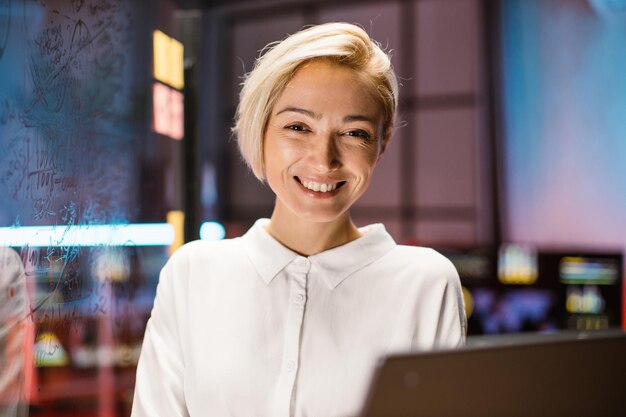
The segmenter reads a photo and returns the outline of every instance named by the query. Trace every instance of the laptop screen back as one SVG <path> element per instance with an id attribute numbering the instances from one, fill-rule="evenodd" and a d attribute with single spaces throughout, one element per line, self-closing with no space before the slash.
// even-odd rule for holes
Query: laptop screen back
<path id="1" fill-rule="evenodd" d="M 414 417 L 456 416 L 471 417 L 532 416 L 537 417 L 626 416 L 626 334 L 621 333 L 568 337 L 540 342 L 519 343 L 497 346 L 469 347 L 457 350 L 386 356 L 376 371 L 362 412 L 360 417 Z"/>

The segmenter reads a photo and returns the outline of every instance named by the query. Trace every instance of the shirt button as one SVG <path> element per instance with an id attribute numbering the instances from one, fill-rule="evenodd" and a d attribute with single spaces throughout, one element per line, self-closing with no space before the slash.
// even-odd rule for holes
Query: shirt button
<path id="1" fill-rule="evenodd" d="M 298 305 L 302 305 L 304 302 L 305 298 L 303 294 L 295 294 L 292 298 L 294 304 Z"/>
<path id="2" fill-rule="evenodd" d="M 295 362 L 293 361 L 288 361 L 286 364 L 286 368 L 289 373 L 295 369 Z"/>

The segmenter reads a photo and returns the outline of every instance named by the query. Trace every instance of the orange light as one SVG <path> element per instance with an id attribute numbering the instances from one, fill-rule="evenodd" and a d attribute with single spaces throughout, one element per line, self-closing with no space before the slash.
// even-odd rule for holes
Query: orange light
<path id="1" fill-rule="evenodd" d="M 181 90 L 184 86 L 184 68 L 183 64 L 184 56 L 184 48 L 182 43 L 170 37 L 158 30 L 153 32 L 153 45 L 154 63 L 153 72 L 156 79 L 177 89 Z"/>
<path id="2" fill-rule="evenodd" d="M 172 225 L 174 229 L 175 233 L 174 241 L 169 247 L 168 251 L 171 254 L 177 249 L 184 244 L 184 223 L 185 215 L 183 211 L 178 210 L 168 211 L 166 219 L 168 223 Z"/>

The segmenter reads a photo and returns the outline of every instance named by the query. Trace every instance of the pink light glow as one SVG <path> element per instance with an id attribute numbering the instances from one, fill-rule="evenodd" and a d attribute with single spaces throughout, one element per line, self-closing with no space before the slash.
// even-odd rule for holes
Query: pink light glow
<path id="1" fill-rule="evenodd" d="M 159 83 L 153 83 L 153 130 L 157 133 L 164 135 L 177 140 L 182 140 L 184 136 L 184 98 L 182 93 L 176 90 Z"/>

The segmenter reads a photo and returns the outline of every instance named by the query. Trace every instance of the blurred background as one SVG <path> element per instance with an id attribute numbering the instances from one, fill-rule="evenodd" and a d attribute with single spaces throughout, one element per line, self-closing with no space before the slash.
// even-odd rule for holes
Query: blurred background
<path id="1" fill-rule="evenodd" d="M 0 0 L 0 416 L 128 416 L 132 398 L 135 368 L 161 268 L 171 252 L 186 241 L 241 236 L 257 218 L 270 216 L 274 197 L 243 165 L 230 132 L 241 81 L 264 46 L 310 24 L 341 20 L 361 25 L 390 53 L 401 82 L 400 123 L 368 191 L 352 210 L 358 226 L 381 221 L 399 243 L 433 246 L 454 261 L 463 284 L 471 337 L 620 328 L 625 323 L 623 254 L 626 243 L 626 0 L 258 0 L 254 1 L 184 0 L 129 1 L 117 0 Z"/>

